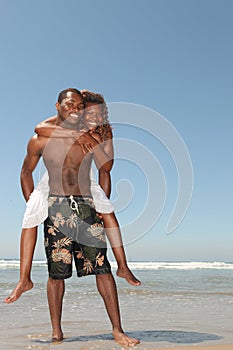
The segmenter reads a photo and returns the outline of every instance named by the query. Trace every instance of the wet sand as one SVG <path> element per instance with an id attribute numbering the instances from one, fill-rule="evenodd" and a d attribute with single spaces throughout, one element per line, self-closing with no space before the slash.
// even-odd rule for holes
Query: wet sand
<path id="1" fill-rule="evenodd" d="M 137 271 L 137 275 L 145 283 L 137 288 L 129 285 L 121 279 L 117 279 L 123 327 L 127 335 L 140 339 L 141 344 L 134 348 L 141 350 L 233 350 L 232 293 L 223 293 L 213 294 L 213 290 L 209 293 L 198 293 L 178 291 L 173 292 L 171 289 L 173 285 L 167 275 L 163 278 L 169 284 L 168 291 L 159 291 L 163 281 L 159 279 L 159 275 L 153 276 L 144 271 Z M 51 343 L 51 326 L 47 302 L 46 289 L 47 273 L 39 268 L 34 270 L 34 288 L 26 293 L 15 303 L 8 305 L 3 303 L 4 298 L 11 292 L 18 277 L 18 271 L 7 270 L 1 274 L 0 331 L 0 350 L 38 349 L 73 350 L 122 350 L 122 346 L 115 343 L 111 333 L 111 327 L 102 301 L 96 289 L 94 278 L 82 279 L 78 280 L 74 277 L 67 282 L 63 312 L 62 323 L 65 339 L 60 343 Z M 174 276 L 179 278 L 175 285 L 179 286 L 184 276 L 177 272 Z"/>
<path id="2" fill-rule="evenodd" d="M 204 346 L 181 346 L 177 347 L 163 348 L 155 348 L 158 350 L 233 350 L 233 344 L 218 344 L 220 345 Z"/>

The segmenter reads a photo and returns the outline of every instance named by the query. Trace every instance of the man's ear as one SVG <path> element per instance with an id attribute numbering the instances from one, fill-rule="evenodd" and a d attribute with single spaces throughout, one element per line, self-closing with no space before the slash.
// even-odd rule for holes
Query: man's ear
<path id="1" fill-rule="evenodd" d="M 58 109 L 60 104 L 58 103 L 60 102 L 56 102 L 55 107 L 57 111 Z"/>

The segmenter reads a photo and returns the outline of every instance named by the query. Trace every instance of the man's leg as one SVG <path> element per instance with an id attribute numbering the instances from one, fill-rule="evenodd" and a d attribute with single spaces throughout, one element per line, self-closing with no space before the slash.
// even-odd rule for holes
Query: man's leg
<path id="1" fill-rule="evenodd" d="M 65 285 L 64 280 L 58 279 L 60 280 L 58 280 L 50 278 L 48 279 L 47 288 L 47 294 L 50 313 L 51 322 L 52 326 L 52 341 L 61 341 L 63 338 L 63 333 L 61 327 L 62 306 L 64 293 L 65 291 Z"/>
<path id="2" fill-rule="evenodd" d="M 22 229 L 20 244 L 20 279 L 14 290 L 12 292 L 9 297 L 4 300 L 5 303 L 11 303 L 15 301 L 20 297 L 23 292 L 30 290 L 33 286 L 33 284 L 30 277 L 33 257 L 34 252 L 37 238 L 37 226 L 32 228 Z"/>
<path id="3" fill-rule="evenodd" d="M 101 214 L 105 229 L 106 234 L 109 241 L 118 266 L 117 272 L 117 276 L 120 277 L 125 278 L 129 284 L 136 286 L 139 286 L 141 283 L 133 274 L 129 268 L 127 264 L 127 262 L 123 244 L 120 230 L 118 222 L 114 213 L 109 213 L 111 214 Z"/>
<path id="4" fill-rule="evenodd" d="M 125 334 L 123 330 L 121 325 L 120 314 L 118 299 L 117 291 L 115 281 L 111 273 L 107 274 L 100 274 L 96 275 L 96 281 L 98 290 L 104 301 L 106 309 L 112 325 L 113 332 L 113 336 L 116 342 L 124 346 L 133 346 L 139 343 L 139 340 L 130 337 Z"/>

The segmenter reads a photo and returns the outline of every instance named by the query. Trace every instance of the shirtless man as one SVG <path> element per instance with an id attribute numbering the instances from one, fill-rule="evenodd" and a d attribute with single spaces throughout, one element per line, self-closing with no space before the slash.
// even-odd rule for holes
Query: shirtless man
<path id="1" fill-rule="evenodd" d="M 80 131 L 85 129 L 90 131 L 90 140 L 93 141 L 91 135 L 101 136 L 101 145 L 106 155 L 113 159 L 113 154 L 112 131 L 109 123 L 107 105 L 102 95 L 91 92 L 87 90 L 81 91 L 85 104 L 85 112 L 83 118 L 85 121 L 85 125 L 81 122 L 78 127 L 79 131 L 62 127 L 57 124 L 57 116 L 52 117 L 40 123 L 35 130 L 38 135 L 42 137 L 54 138 L 79 138 L 80 144 L 82 139 L 80 135 Z M 43 177 L 38 186 L 44 190 L 37 190 L 30 195 L 30 199 L 27 203 L 27 208 L 23 222 L 23 226 L 20 244 L 20 279 L 16 286 L 7 298 L 3 301 L 8 304 L 15 302 L 24 292 L 30 290 L 33 286 L 30 274 L 32 265 L 32 261 L 37 235 L 37 225 L 44 222 L 44 211 L 37 211 L 38 205 L 46 209 L 46 204 L 41 201 L 47 201 L 47 193 L 48 187 L 47 182 L 47 175 Z M 111 205 L 104 198 L 104 194 L 110 197 L 111 186 L 110 167 L 107 172 L 105 167 L 99 169 L 99 183 L 104 190 L 101 194 L 101 189 L 98 185 L 94 185 L 94 192 L 93 199 L 96 209 L 101 215 L 107 237 L 111 245 L 118 267 L 116 273 L 118 277 L 125 278 L 130 285 L 137 286 L 141 284 L 128 267 L 120 232 L 119 225 Z M 84 137 L 84 142 L 87 142 L 87 132 Z M 88 144 L 86 144 L 85 148 L 88 148 Z"/>
<path id="2" fill-rule="evenodd" d="M 47 287 L 47 292 L 52 328 L 52 341 L 58 341 L 63 339 L 61 324 L 62 306 L 65 287 L 64 279 L 70 277 L 72 272 L 72 256 L 75 260 L 78 276 L 92 274 L 96 275 L 97 288 L 104 301 L 112 326 L 114 340 L 124 346 L 133 346 L 139 343 L 139 340 L 127 336 L 122 330 L 116 286 L 106 254 L 106 245 L 102 226 L 93 206 L 90 189 L 90 179 L 89 175 L 92 158 L 95 162 L 97 167 L 107 171 L 111 167 L 112 161 L 102 149 L 100 140 L 92 138 L 90 146 L 90 136 L 83 134 L 82 139 L 82 145 L 75 139 L 70 138 L 66 139 L 58 138 L 49 139 L 39 136 L 32 137 L 28 144 L 28 151 L 23 164 L 21 175 L 21 182 L 24 195 L 27 201 L 34 187 L 32 174 L 41 156 L 48 171 L 50 192 L 49 199 L 49 215 L 44 224 L 46 253 L 48 262 L 49 277 Z M 76 129 L 83 112 L 84 105 L 81 93 L 75 89 L 67 89 L 60 93 L 56 104 L 57 114 L 57 124 L 68 129 Z M 87 145 L 93 149 L 90 153 L 83 152 L 83 142 L 85 145 L 85 137 Z M 73 235 L 78 235 L 78 243 L 72 239 Z"/>

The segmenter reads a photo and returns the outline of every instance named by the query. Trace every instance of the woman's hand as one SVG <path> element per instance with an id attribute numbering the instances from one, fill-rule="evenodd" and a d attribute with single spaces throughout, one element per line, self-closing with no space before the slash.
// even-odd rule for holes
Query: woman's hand
<path id="1" fill-rule="evenodd" d="M 100 144 L 100 143 L 97 139 L 97 137 L 94 137 L 90 132 L 86 132 L 77 138 L 76 143 L 80 144 L 84 152 L 85 153 L 89 152 L 92 153 L 94 152 L 94 148 Z"/>

